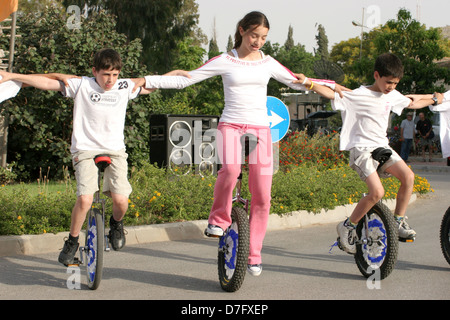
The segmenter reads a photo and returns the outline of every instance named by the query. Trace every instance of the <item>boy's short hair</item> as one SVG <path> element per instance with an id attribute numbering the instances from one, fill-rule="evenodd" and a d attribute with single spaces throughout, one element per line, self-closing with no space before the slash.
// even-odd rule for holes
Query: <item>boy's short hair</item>
<path id="1" fill-rule="evenodd" d="M 395 55 L 391 53 L 384 53 L 379 56 L 376 60 L 374 70 L 378 72 L 381 77 L 386 76 L 386 77 L 390 76 L 401 79 L 404 73 L 404 69 L 401 60 Z"/>
<path id="2" fill-rule="evenodd" d="M 98 51 L 95 55 L 93 61 L 93 66 L 97 70 L 119 70 L 119 72 L 122 68 L 122 61 L 120 56 L 118 52 L 112 49 L 106 48 Z"/>

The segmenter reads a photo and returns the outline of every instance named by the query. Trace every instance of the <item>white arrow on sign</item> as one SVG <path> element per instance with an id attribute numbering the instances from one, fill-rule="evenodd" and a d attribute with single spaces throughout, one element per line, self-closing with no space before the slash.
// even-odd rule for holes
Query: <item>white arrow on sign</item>
<path id="1" fill-rule="evenodd" d="M 270 126 L 271 128 L 274 127 L 285 120 L 273 111 L 271 111 L 271 115 L 269 117 L 269 121 L 271 125 Z"/>

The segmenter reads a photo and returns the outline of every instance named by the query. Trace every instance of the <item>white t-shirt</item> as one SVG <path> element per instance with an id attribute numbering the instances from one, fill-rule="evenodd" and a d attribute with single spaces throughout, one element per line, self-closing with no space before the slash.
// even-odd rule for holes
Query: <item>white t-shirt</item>
<path id="1" fill-rule="evenodd" d="M 388 125 L 390 112 L 392 111 L 400 115 L 403 109 L 411 104 L 411 100 L 395 90 L 387 94 L 373 91 L 364 86 L 362 86 L 352 91 L 343 92 L 344 97 L 342 98 L 336 93 L 335 98 L 332 102 L 332 108 L 335 110 L 340 110 L 343 124 L 340 136 L 340 150 L 349 150 L 354 147 L 377 147 L 388 146 L 389 142 L 386 133 Z"/>
<path id="2" fill-rule="evenodd" d="M 21 82 L 11 80 L 0 84 L 0 103 L 4 101 L 17 95 L 17 94 L 20 90 L 22 86 Z M 0 79 L 2 79 L 2 76 L 0 76 Z"/>
<path id="3" fill-rule="evenodd" d="M 115 84 L 111 90 L 105 91 L 99 86 L 94 78 L 82 77 L 81 79 L 73 78 L 68 80 L 69 86 L 65 88 L 64 96 L 74 98 L 73 127 L 71 146 L 71 153 L 83 150 L 110 150 L 117 151 L 125 148 L 124 137 L 124 128 L 126 111 L 127 105 L 129 100 L 136 98 L 141 90 L 131 93 L 135 83 L 128 79 L 119 79 Z"/>
<path id="4" fill-rule="evenodd" d="M 403 128 L 403 138 L 406 139 L 412 139 L 414 138 L 415 128 L 415 124 L 413 120 L 409 120 L 405 119 L 403 121 L 402 119 L 401 126 L 399 127 Z"/>
<path id="5" fill-rule="evenodd" d="M 271 77 L 272 78 L 296 90 L 306 90 L 305 86 L 291 83 L 296 79 L 293 73 L 270 56 L 266 56 L 261 52 L 262 60 L 252 61 L 244 60 L 237 58 L 237 52 L 233 50 L 234 56 L 224 53 L 211 59 L 202 66 L 195 70 L 190 72 L 191 78 L 179 76 L 146 76 L 146 88 L 182 89 L 186 87 L 215 76 L 221 76 L 223 81 L 225 105 L 220 121 L 224 122 L 265 126 L 269 126 L 269 119 L 267 111 L 267 85 Z M 317 83 L 323 84 L 333 87 L 335 81 L 329 81 L 321 80 Z"/>
<path id="6" fill-rule="evenodd" d="M 435 106 L 429 106 L 430 110 L 435 111 L 440 111 L 440 132 L 439 132 L 441 144 L 443 158 L 450 157 L 450 91 L 447 91 L 444 95 L 444 99 L 442 104 Z"/>

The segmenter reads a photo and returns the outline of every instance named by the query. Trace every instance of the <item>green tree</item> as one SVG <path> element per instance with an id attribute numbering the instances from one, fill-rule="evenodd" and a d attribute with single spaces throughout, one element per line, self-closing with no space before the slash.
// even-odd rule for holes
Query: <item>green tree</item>
<path id="1" fill-rule="evenodd" d="M 290 25 L 288 29 L 288 35 L 286 41 L 284 45 L 285 50 L 289 51 L 290 50 L 294 47 L 293 31 L 293 27 Z"/>
<path id="2" fill-rule="evenodd" d="M 234 46 L 234 43 L 232 39 L 231 35 L 229 35 L 227 43 L 226 50 L 228 52 L 232 50 Z"/>
<path id="3" fill-rule="evenodd" d="M 353 38 L 339 43 L 332 48 L 331 59 L 343 68 L 346 75 L 345 85 L 350 88 L 354 88 L 360 85 L 373 83 L 373 67 L 376 57 L 385 52 L 391 52 L 397 55 L 401 59 L 405 69 L 404 76 L 397 88 L 401 93 L 427 93 L 444 90 L 440 81 L 450 84 L 450 70 L 439 67 L 435 62 L 445 56 L 448 42 L 443 40 L 439 29 L 429 28 L 412 18 L 410 12 L 405 9 L 400 9 L 396 19 L 389 20 L 386 24 L 363 34 L 362 54 L 360 59 L 361 38 Z"/>
<path id="4" fill-rule="evenodd" d="M 438 66 L 434 61 L 442 59 L 445 55 L 445 49 L 441 47 L 440 36 L 439 30 L 435 28 L 429 28 L 412 18 L 411 13 L 405 9 L 400 9 L 397 15 L 397 19 L 389 20 L 379 32 L 374 40 L 378 55 L 384 52 L 391 52 L 397 55 L 402 60 L 405 70 L 405 74 L 397 89 L 406 93 L 427 93 L 444 90 L 443 86 L 436 83 L 443 78 L 447 84 L 450 80 L 449 70 Z"/>
<path id="5" fill-rule="evenodd" d="M 146 65 L 150 66 L 152 71 L 156 72 L 161 74 L 171 70 L 174 62 L 179 54 L 177 50 L 179 41 L 183 41 L 188 36 L 196 40 L 195 46 L 206 42 L 206 38 L 198 27 L 198 4 L 193 0 L 136 0 L 132 1 L 114 0 L 63 0 L 64 6 L 77 5 L 82 8 L 87 4 L 90 16 L 103 9 L 117 17 L 115 26 L 113 26 L 113 30 L 125 34 L 130 41 L 137 38 L 141 39 L 143 49 L 142 56 L 142 60 Z"/>
<path id="6" fill-rule="evenodd" d="M 315 38 L 317 42 L 318 48 L 314 50 L 316 57 L 320 59 L 327 60 L 329 59 L 328 42 L 328 38 L 326 34 L 325 29 L 320 23 L 318 26 L 318 33 Z"/>
<path id="7" fill-rule="evenodd" d="M 68 18 L 63 11 L 50 7 L 37 14 L 33 13 L 23 17 L 18 22 L 22 36 L 17 41 L 15 65 L 15 71 L 21 73 L 47 73 L 55 72 L 91 76 L 91 61 L 95 52 L 104 47 L 114 48 L 121 54 L 124 64 L 120 77 L 134 77 L 138 74 L 147 73 L 139 61 L 142 48 L 139 39 L 128 42 L 126 36 L 114 31 L 115 19 L 101 11 L 94 19 L 83 20 L 80 29 L 68 29 L 65 24 Z M 71 166 L 71 158 L 69 150 L 72 127 L 72 116 L 73 100 L 64 98 L 59 93 L 42 91 L 32 88 L 23 88 L 17 97 L 11 100 L 10 106 L 4 111 L 10 120 L 9 132 L 8 155 L 9 161 L 16 161 L 22 170 L 22 179 L 28 175 L 35 178 L 39 173 L 39 168 L 46 170 L 50 167 L 52 176 L 62 171 L 63 166 Z M 126 141 L 132 165 L 149 156 L 146 141 L 148 134 L 148 115 L 149 107 L 157 111 L 161 106 L 157 94 L 146 97 L 141 97 L 130 103 L 126 123 Z"/>

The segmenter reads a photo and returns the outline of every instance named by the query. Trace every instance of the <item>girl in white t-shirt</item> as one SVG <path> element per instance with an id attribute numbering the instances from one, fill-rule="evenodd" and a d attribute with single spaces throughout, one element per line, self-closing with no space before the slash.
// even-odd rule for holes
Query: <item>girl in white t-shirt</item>
<path id="1" fill-rule="evenodd" d="M 405 220 L 406 209 L 412 194 L 414 179 L 414 174 L 397 153 L 389 147 L 388 140 L 386 134 L 390 112 L 392 111 L 400 115 L 404 108 L 419 109 L 420 105 L 413 103 L 411 99 L 399 93 L 395 89 L 403 75 L 403 68 L 400 59 L 393 54 L 387 53 L 379 56 L 375 64 L 374 78 L 375 82 L 370 86 L 363 86 L 350 92 L 344 92 L 341 98 L 328 88 L 312 82 L 302 77 L 297 81 L 312 86 L 317 93 L 332 100 L 332 107 L 336 110 L 340 110 L 343 121 L 343 126 L 340 138 L 340 150 L 350 150 L 350 165 L 366 183 L 368 188 L 368 194 L 360 200 L 349 218 L 337 226 L 341 244 L 345 251 L 352 254 L 356 253 L 356 247 L 354 241 L 356 235 L 355 230 L 356 225 L 366 212 L 384 196 L 384 189 L 377 171 L 378 162 L 372 158 L 371 152 L 379 147 L 388 148 L 392 150 L 392 157 L 380 168 L 383 173 L 394 176 L 400 180 L 401 185 L 398 191 L 395 212 L 396 219 L 399 224 L 399 237 L 410 239 L 415 238 L 415 231 L 408 226 Z"/>
<path id="2" fill-rule="evenodd" d="M 264 45 L 269 29 L 269 23 L 265 15 L 259 12 L 250 12 L 238 23 L 236 32 L 234 49 L 211 59 L 198 69 L 190 72 L 190 77 L 175 77 L 145 76 L 145 82 L 146 88 L 171 88 L 180 89 L 214 76 L 222 76 L 225 100 L 225 106 L 219 122 L 216 140 L 219 157 L 222 167 L 218 173 L 214 191 L 214 200 L 208 221 L 209 223 L 206 233 L 213 236 L 222 236 L 224 231 L 231 223 L 231 214 L 232 194 L 240 169 L 241 150 L 240 137 L 245 134 L 250 133 L 257 137 L 258 142 L 249 159 L 249 189 L 252 195 L 250 214 L 250 253 L 248 261 L 248 271 L 253 275 L 259 275 L 261 271 L 261 252 L 263 241 L 266 231 L 270 208 L 273 167 L 271 135 L 269 125 L 269 118 L 267 114 L 267 85 L 270 78 L 277 80 L 292 88 L 299 90 L 307 90 L 303 84 L 293 84 L 296 76 L 272 57 L 264 55 L 260 49 Z M 321 82 L 335 88 L 334 81 L 328 82 Z"/>

